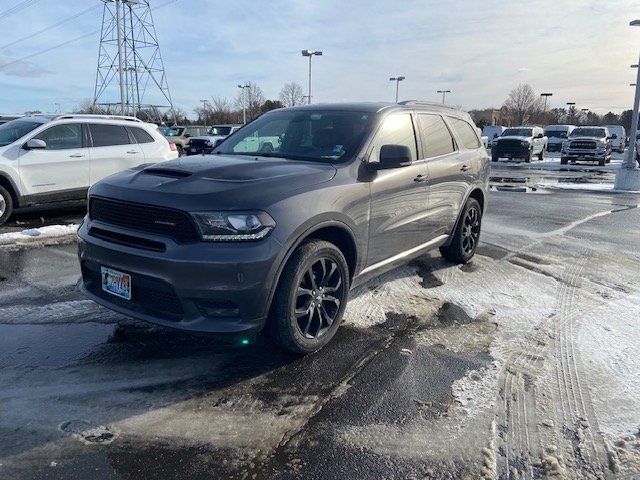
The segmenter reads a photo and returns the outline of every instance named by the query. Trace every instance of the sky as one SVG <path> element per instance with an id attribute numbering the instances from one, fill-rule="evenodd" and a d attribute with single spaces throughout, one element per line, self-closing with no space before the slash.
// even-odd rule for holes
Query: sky
<path id="1" fill-rule="evenodd" d="M 468 109 L 500 107 L 511 89 L 521 83 L 529 83 L 538 92 L 552 92 L 548 107 L 561 107 L 570 101 L 599 113 L 618 112 L 632 107 L 636 71 L 629 66 L 637 62 L 640 45 L 640 28 L 628 26 L 630 21 L 640 17 L 638 0 L 456 0 L 446 1 L 424 0 L 233 0 L 150 0 L 173 103 L 193 116 L 193 109 L 212 96 L 234 98 L 240 82 L 253 81 L 261 87 L 266 98 L 276 99 L 284 83 L 296 81 L 307 90 L 308 60 L 300 55 L 301 49 L 323 50 L 323 56 L 313 58 L 313 95 L 316 102 L 355 101 L 394 101 L 395 84 L 388 79 L 401 74 L 407 78 L 400 84 L 400 99 L 439 100 L 438 89 L 452 90 L 446 102 Z M 80 103 L 93 97 L 103 4 L 98 0 L 0 0 L 0 113 L 21 113 L 30 109 L 48 112 L 71 110 Z M 160 98 L 150 89 L 143 103 L 160 103 Z M 104 101 L 117 101 L 115 88 Z"/>

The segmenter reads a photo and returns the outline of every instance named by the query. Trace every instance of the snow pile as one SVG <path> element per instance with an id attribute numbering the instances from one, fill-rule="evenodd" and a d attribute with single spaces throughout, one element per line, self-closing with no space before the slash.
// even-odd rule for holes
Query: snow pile
<path id="1" fill-rule="evenodd" d="M 0 234 L 0 246 L 29 244 L 36 243 L 43 244 L 58 243 L 75 238 L 76 233 L 78 228 L 78 224 L 70 224 L 66 225 L 54 225 L 38 228 L 29 229 L 18 232 L 12 232 Z"/>

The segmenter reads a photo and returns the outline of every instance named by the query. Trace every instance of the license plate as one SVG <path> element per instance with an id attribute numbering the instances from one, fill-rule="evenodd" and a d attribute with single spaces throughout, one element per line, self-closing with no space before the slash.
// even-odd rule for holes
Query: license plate
<path id="1" fill-rule="evenodd" d="M 131 275 L 106 267 L 101 267 L 102 289 L 111 294 L 127 300 L 131 300 Z"/>
<path id="2" fill-rule="evenodd" d="M 196 153 L 197 151 L 197 149 L 193 147 L 189 150 L 193 153 Z"/>

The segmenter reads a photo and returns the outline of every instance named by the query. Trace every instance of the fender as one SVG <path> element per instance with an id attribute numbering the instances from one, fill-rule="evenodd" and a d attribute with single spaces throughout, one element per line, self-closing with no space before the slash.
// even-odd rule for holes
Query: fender
<path id="1" fill-rule="evenodd" d="M 354 272 L 358 271 L 357 270 L 360 257 L 358 249 L 358 244 L 352 229 L 346 223 L 333 219 L 321 221 L 318 223 L 314 223 L 314 219 L 310 219 L 307 223 L 312 225 L 296 236 L 292 242 L 286 242 L 290 244 L 283 257 L 277 262 L 275 271 L 270 274 L 271 282 L 274 287 L 269 289 L 268 306 L 267 311 L 264 315 L 268 316 L 274 295 L 283 270 L 293 253 L 300 244 L 314 232 L 327 227 L 338 227 L 345 231 L 350 237 L 356 247 L 356 255 Z M 327 213 L 327 216 L 332 215 Z"/>
<path id="2" fill-rule="evenodd" d="M 482 212 L 483 216 L 486 211 L 487 207 L 487 193 L 482 187 L 478 185 L 474 185 L 466 194 L 464 200 L 461 205 L 464 207 L 470 197 L 472 192 L 479 190 L 482 192 L 484 198 Z M 451 243 L 453 236 L 462 217 L 463 208 L 461 208 L 453 228 L 450 234 L 448 240 L 441 246 L 447 246 Z"/>
<path id="3" fill-rule="evenodd" d="M 24 197 L 21 194 L 19 189 L 18 189 L 16 184 L 11 177 L 5 173 L 0 172 L 0 180 L 6 181 L 10 186 L 13 191 L 9 193 L 13 193 L 15 198 L 16 202 L 15 208 L 24 207 L 25 203 Z"/>

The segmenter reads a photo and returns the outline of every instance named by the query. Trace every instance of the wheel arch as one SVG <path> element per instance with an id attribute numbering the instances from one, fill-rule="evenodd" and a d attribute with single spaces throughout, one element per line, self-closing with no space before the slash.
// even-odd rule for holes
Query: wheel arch
<path id="1" fill-rule="evenodd" d="M 455 223 L 447 241 L 442 246 L 446 246 L 450 245 L 451 241 L 461 219 L 464 208 L 464 206 L 470 198 L 474 198 L 480 205 L 482 214 L 484 215 L 486 208 L 486 195 L 482 188 L 476 186 L 471 189 L 461 204 L 461 208 Z"/>
<path id="2" fill-rule="evenodd" d="M 13 203 L 15 208 L 21 206 L 22 200 L 21 196 L 19 194 L 15 184 L 11 179 L 11 178 L 4 174 L 0 172 L 0 186 L 1 186 L 8 190 L 12 198 Z"/>

